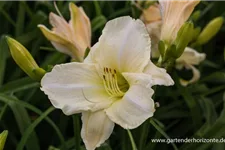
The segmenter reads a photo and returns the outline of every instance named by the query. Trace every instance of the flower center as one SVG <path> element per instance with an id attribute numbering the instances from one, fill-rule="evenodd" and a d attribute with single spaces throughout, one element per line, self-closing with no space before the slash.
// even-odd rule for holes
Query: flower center
<path id="1" fill-rule="evenodd" d="M 103 80 L 104 86 L 106 90 L 107 93 L 112 97 L 122 97 L 124 94 L 124 90 L 120 89 L 123 87 L 119 85 L 118 79 L 117 75 L 118 77 L 117 71 L 114 69 L 109 68 L 105 67 L 103 72 Z M 127 88 L 128 85 L 129 84 L 125 84 Z"/>

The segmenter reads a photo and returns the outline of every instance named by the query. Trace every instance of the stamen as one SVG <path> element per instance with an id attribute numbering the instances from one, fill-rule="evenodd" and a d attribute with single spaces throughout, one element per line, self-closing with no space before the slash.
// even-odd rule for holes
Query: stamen
<path id="1" fill-rule="evenodd" d="M 104 71 L 103 74 L 103 83 L 105 87 L 106 91 L 110 96 L 114 97 L 114 96 L 118 97 L 119 96 L 123 96 L 124 94 L 120 89 L 118 85 L 117 74 L 116 76 L 116 71 L 114 68 L 113 70 L 110 68 L 104 67 L 103 70 Z"/>
<path id="2" fill-rule="evenodd" d="M 103 79 L 103 83 L 107 93 L 111 96 L 113 94 L 110 92 L 110 88 L 109 90 L 108 87 L 106 83 L 106 79 L 104 74 L 103 76 L 104 80 Z"/>
<path id="3" fill-rule="evenodd" d="M 117 77 L 116 75 L 114 79 L 116 84 L 115 85 L 118 92 L 118 93 L 123 94 L 124 94 L 119 88 L 117 82 L 118 84 Z"/>
<path id="4" fill-rule="evenodd" d="M 114 68 L 114 72 L 116 75 L 116 70 Z"/>

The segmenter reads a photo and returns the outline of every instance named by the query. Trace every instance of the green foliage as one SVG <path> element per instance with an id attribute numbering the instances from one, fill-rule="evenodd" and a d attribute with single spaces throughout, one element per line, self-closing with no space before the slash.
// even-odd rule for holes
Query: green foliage
<path id="1" fill-rule="evenodd" d="M 28 49 L 31 54 L 40 66 L 46 70 L 50 70 L 54 65 L 71 61 L 68 57 L 56 51 L 51 44 L 42 34 L 37 27 L 38 24 L 44 24 L 49 27 L 48 16 L 50 12 L 57 12 L 54 8 L 53 2 L 43 1 L 29 2 L 25 1 L 17 2 L 8 2 L 0 1 L 0 22 L 1 22 L 0 35 L 0 131 L 7 130 L 9 131 L 4 150 L 43 150 L 47 149 L 52 150 L 84 150 L 85 148 L 80 136 L 81 124 L 80 115 L 66 116 L 59 110 L 55 110 L 52 106 L 46 95 L 40 90 L 40 83 L 28 78 L 24 72 L 16 65 L 9 53 L 6 41 L 4 39 L 5 35 L 13 37 Z M 179 72 L 173 71 L 172 76 L 176 83 L 174 87 L 157 87 L 155 94 L 154 100 L 160 103 L 160 107 L 156 111 L 153 117 L 148 120 L 136 129 L 127 131 L 118 126 L 116 126 L 110 138 L 97 150 L 151 150 L 155 149 L 166 150 L 176 149 L 187 150 L 191 149 L 208 150 L 224 150 L 225 143 L 173 143 L 169 144 L 163 143 L 153 143 L 150 139 L 159 138 L 165 139 L 174 138 L 220 138 L 225 137 L 225 87 L 224 44 L 225 26 L 223 24 L 219 32 L 205 45 L 196 46 L 195 48 L 199 51 L 207 54 L 207 60 L 202 63 L 199 67 L 201 74 L 201 78 L 198 82 L 187 87 L 182 87 L 179 83 L 179 77 L 185 78 L 189 78 L 190 74 L 185 70 Z M 96 43 L 106 22 L 111 19 L 121 16 L 129 15 L 137 19 L 140 15 L 140 11 L 130 2 L 120 1 L 116 2 L 110 1 L 84 1 L 80 2 L 75 2 L 78 6 L 82 6 L 89 17 L 90 17 L 92 29 L 92 45 Z M 196 31 L 195 39 L 203 28 L 214 18 L 225 14 L 224 8 L 225 2 L 205 1 L 199 4 L 192 18 Z M 63 16 L 69 21 L 68 1 L 58 1 L 57 5 Z M 165 46 L 162 42 L 159 46 L 162 52 L 164 52 Z"/>

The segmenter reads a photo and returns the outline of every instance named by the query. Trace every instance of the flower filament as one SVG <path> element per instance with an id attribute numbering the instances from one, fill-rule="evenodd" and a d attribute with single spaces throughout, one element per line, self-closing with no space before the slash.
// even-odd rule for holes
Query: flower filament
<path id="1" fill-rule="evenodd" d="M 117 74 L 116 70 L 115 69 L 113 70 L 110 68 L 104 68 L 103 71 L 104 69 L 103 74 L 103 83 L 107 93 L 111 96 L 114 97 L 122 97 L 124 94 L 125 93 L 121 91 L 118 85 Z"/>

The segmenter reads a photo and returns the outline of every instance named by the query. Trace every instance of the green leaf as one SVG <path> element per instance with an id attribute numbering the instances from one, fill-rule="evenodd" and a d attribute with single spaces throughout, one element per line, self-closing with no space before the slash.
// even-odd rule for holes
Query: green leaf
<path id="1" fill-rule="evenodd" d="M 215 72 L 211 74 L 210 75 L 203 78 L 201 78 L 203 79 L 199 81 L 201 82 L 206 82 L 215 83 L 213 84 L 217 83 L 224 84 L 225 82 L 225 72 Z"/>
<path id="2" fill-rule="evenodd" d="M 6 61 L 8 53 L 8 47 L 4 37 L 2 36 L 0 40 L 0 86 L 1 88 L 4 78 L 6 65 Z"/>
<path id="3" fill-rule="evenodd" d="M 181 95 L 185 101 L 190 111 L 191 117 L 193 121 L 194 128 L 196 129 L 200 126 L 202 122 L 202 118 L 200 109 L 199 108 L 199 103 L 198 105 L 197 101 L 186 87 L 183 87 L 179 82 L 177 74 L 175 80 L 175 81 L 178 91 Z"/>
<path id="4" fill-rule="evenodd" d="M 98 29 L 102 29 L 105 24 L 106 24 L 107 20 L 105 17 L 106 16 L 101 15 L 96 17 L 91 21 L 92 31 L 93 33 L 97 31 Z"/>
<path id="5" fill-rule="evenodd" d="M 48 116 L 51 112 L 55 110 L 55 108 L 53 107 L 48 108 L 39 118 L 38 118 L 27 128 L 23 135 L 21 140 L 20 141 L 18 145 L 17 150 L 23 150 L 24 148 L 24 147 L 29 139 L 29 138 L 34 131 L 34 130 L 39 123 Z"/>
<path id="6" fill-rule="evenodd" d="M 1 101 L 7 104 L 10 102 L 13 102 L 26 108 L 40 115 L 44 113 L 43 112 L 37 108 L 32 105 L 31 105 L 28 103 L 18 100 L 17 98 L 8 96 L 4 94 L 0 94 L 0 101 Z M 61 142 L 62 146 L 63 149 L 67 149 L 66 147 L 64 138 L 61 132 L 54 122 L 48 117 L 43 118 L 50 124 L 55 131 L 59 138 Z"/>
<path id="7" fill-rule="evenodd" d="M 0 4 L 0 9 L 3 9 L 4 5 L 5 7 L 6 1 L 1 1 Z"/>
<path id="8" fill-rule="evenodd" d="M 74 133 L 75 141 L 74 139 L 75 144 L 75 148 L 76 150 L 80 150 L 81 137 L 80 136 L 80 119 L 78 115 L 73 115 L 73 123 Z"/>
<path id="9" fill-rule="evenodd" d="M 57 64 L 59 64 L 65 62 L 68 57 L 68 56 L 58 52 L 54 52 L 54 53 L 46 57 L 46 59 L 42 62 L 43 63 L 39 66 L 46 67 L 49 65 L 53 65 L 53 66 Z"/>
<path id="10" fill-rule="evenodd" d="M 27 128 L 31 123 L 30 117 L 29 116 L 26 110 L 23 106 L 21 106 L 18 104 L 12 101 L 9 101 L 8 104 L 11 109 L 12 110 L 18 126 L 19 126 L 20 131 L 21 135 L 24 135 Z M 24 145 L 29 150 L 40 150 L 39 144 L 37 136 L 35 132 L 33 132 L 30 137 Z"/>
<path id="11" fill-rule="evenodd" d="M 0 122 L 2 120 L 3 116 L 5 113 L 7 109 L 8 105 L 6 104 L 1 108 L 0 113 Z"/>
<path id="12" fill-rule="evenodd" d="M 161 125 L 158 125 L 154 120 L 156 119 L 150 119 L 150 122 L 155 129 L 167 139 L 171 139 L 170 138 L 163 130 L 160 126 Z M 173 143 L 171 143 L 173 147 L 174 150 L 178 150 L 177 146 Z"/>
<path id="13" fill-rule="evenodd" d="M 17 15 L 16 28 L 15 35 L 16 37 L 22 34 L 20 33 L 23 33 L 24 29 L 25 14 L 25 11 L 23 3 L 19 3 L 19 7 Z"/>
<path id="14" fill-rule="evenodd" d="M 0 89 L 0 93 L 13 93 L 25 90 L 27 89 L 40 87 L 40 84 L 39 83 L 34 81 L 28 77 L 27 77 L 13 81 L 9 82 L 1 87 Z"/>
<path id="15" fill-rule="evenodd" d="M 99 1 L 93 1 L 95 7 L 96 15 L 97 16 L 98 16 L 102 15 L 101 8 L 99 4 Z"/>
<path id="16" fill-rule="evenodd" d="M 42 23 L 46 20 L 47 20 L 48 17 L 47 16 L 44 12 L 40 11 L 37 11 L 33 16 L 31 19 L 31 20 L 28 26 L 27 27 L 27 31 L 29 31 L 35 29 L 39 30 L 37 27 L 37 25 Z"/>
<path id="17" fill-rule="evenodd" d="M 198 138 L 206 138 L 208 139 L 213 138 L 217 138 L 217 139 L 221 138 L 225 136 L 225 105 L 225 94 L 224 92 L 223 101 L 223 109 L 221 113 L 220 114 L 219 118 L 215 121 L 211 127 L 205 130 L 200 134 L 196 134 L 195 137 Z M 213 143 L 187 143 L 189 144 L 184 144 L 181 148 L 181 150 L 189 150 L 198 149 L 200 150 L 209 148 Z"/>
<path id="18" fill-rule="evenodd" d="M 202 108 L 203 113 L 204 117 L 206 120 L 205 124 L 203 125 L 197 133 L 199 135 L 200 135 L 205 132 L 205 130 L 209 129 L 213 124 L 216 121 L 217 117 L 217 113 L 215 109 L 215 107 L 213 103 L 210 99 L 203 97 L 199 97 L 198 100 Z"/>

